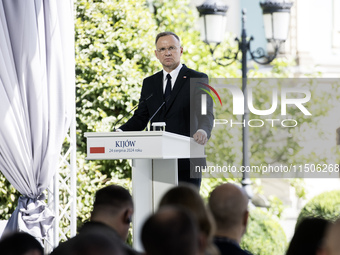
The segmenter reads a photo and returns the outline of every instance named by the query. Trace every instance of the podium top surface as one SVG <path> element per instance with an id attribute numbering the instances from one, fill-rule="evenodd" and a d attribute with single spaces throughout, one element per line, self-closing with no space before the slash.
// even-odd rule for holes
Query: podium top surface
<path id="1" fill-rule="evenodd" d="M 179 139 L 190 140 L 190 137 L 185 136 L 176 134 L 174 133 L 163 131 L 126 131 L 122 132 L 85 132 L 84 135 L 86 137 L 136 137 L 140 136 L 145 137 L 162 136 L 175 138 Z"/>

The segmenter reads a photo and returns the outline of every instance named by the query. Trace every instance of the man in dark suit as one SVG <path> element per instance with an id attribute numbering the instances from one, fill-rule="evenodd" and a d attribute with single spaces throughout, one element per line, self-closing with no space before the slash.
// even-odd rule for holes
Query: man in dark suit
<path id="1" fill-rule="evenodd" d="M 201 89 L 208 82 L 208 78 L 206 74 L 198 72 L 188 68 L 179 62 L 183 52 L 179 37 L 175 34 L 171 32 L 164 32 L 157 35 L 155 42 L 156 46 L 155 55 L 163 66 L 163 70 L 151 76 L 144 79 L 141 94 L 139 107 L 125 125 L 122 125 L 119 129 L 123 131 L 134 131 L 143 130 L 147 125 L 150 119 L 157 111 L 161 107 L 157 114 L 152 118 L 151 122 L 166 122 L 165 130 L 169 132 L 192 137 L 200 144 L 205 145 L 210 137 L 213 124 L 213 104 L 210 96 L 206 96 L 206 113 L 201 115 L 201 95 L 206 93 Z M 179 177 L 179 181 L 190 182 L 200 187 L 201 177 L 201 172 L 192 179 L 195 166 L 206 166 L 206 159 L 181 159 L 178 161 Z"/>

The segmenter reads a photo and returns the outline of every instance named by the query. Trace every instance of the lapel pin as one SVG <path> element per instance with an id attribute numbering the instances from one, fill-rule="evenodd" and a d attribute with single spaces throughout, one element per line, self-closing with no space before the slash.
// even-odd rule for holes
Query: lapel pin
<path id="1" fill-rule="evenodd" d="M 185 79 L 188 77 L 184 76 L 182 77 Z"/>

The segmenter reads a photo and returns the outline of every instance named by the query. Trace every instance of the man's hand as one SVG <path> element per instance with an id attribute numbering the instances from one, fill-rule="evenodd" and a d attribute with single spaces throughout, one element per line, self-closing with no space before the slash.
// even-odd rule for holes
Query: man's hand
<path id="1" fill-rule="evenodd" d="M 202 145 L 205 145 L 207 142 L 208 141 L 207 134 L 204 130 L 200 129 L 193 135 L 194 140 L 198 143 Z"/>

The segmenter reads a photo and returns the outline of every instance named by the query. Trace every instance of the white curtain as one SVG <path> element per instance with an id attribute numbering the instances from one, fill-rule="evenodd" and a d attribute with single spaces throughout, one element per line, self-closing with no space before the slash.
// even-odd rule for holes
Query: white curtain
<path id="1" fill-rule="evenodd" d="M 44 238 L 48 229 L 52 226 L 54 217 L 45 204 L 43 193 L 50 183 L 57 169 L 61 147 L 74 114 L 75 91 L 74 52 L 74 33 L 73 0 L 0 0 L 0 170 L 10 182 L 22 195 L 17 206 L 8 223 L 5 231 L 17 230 L 27 232 L 38 238 Z"/>

